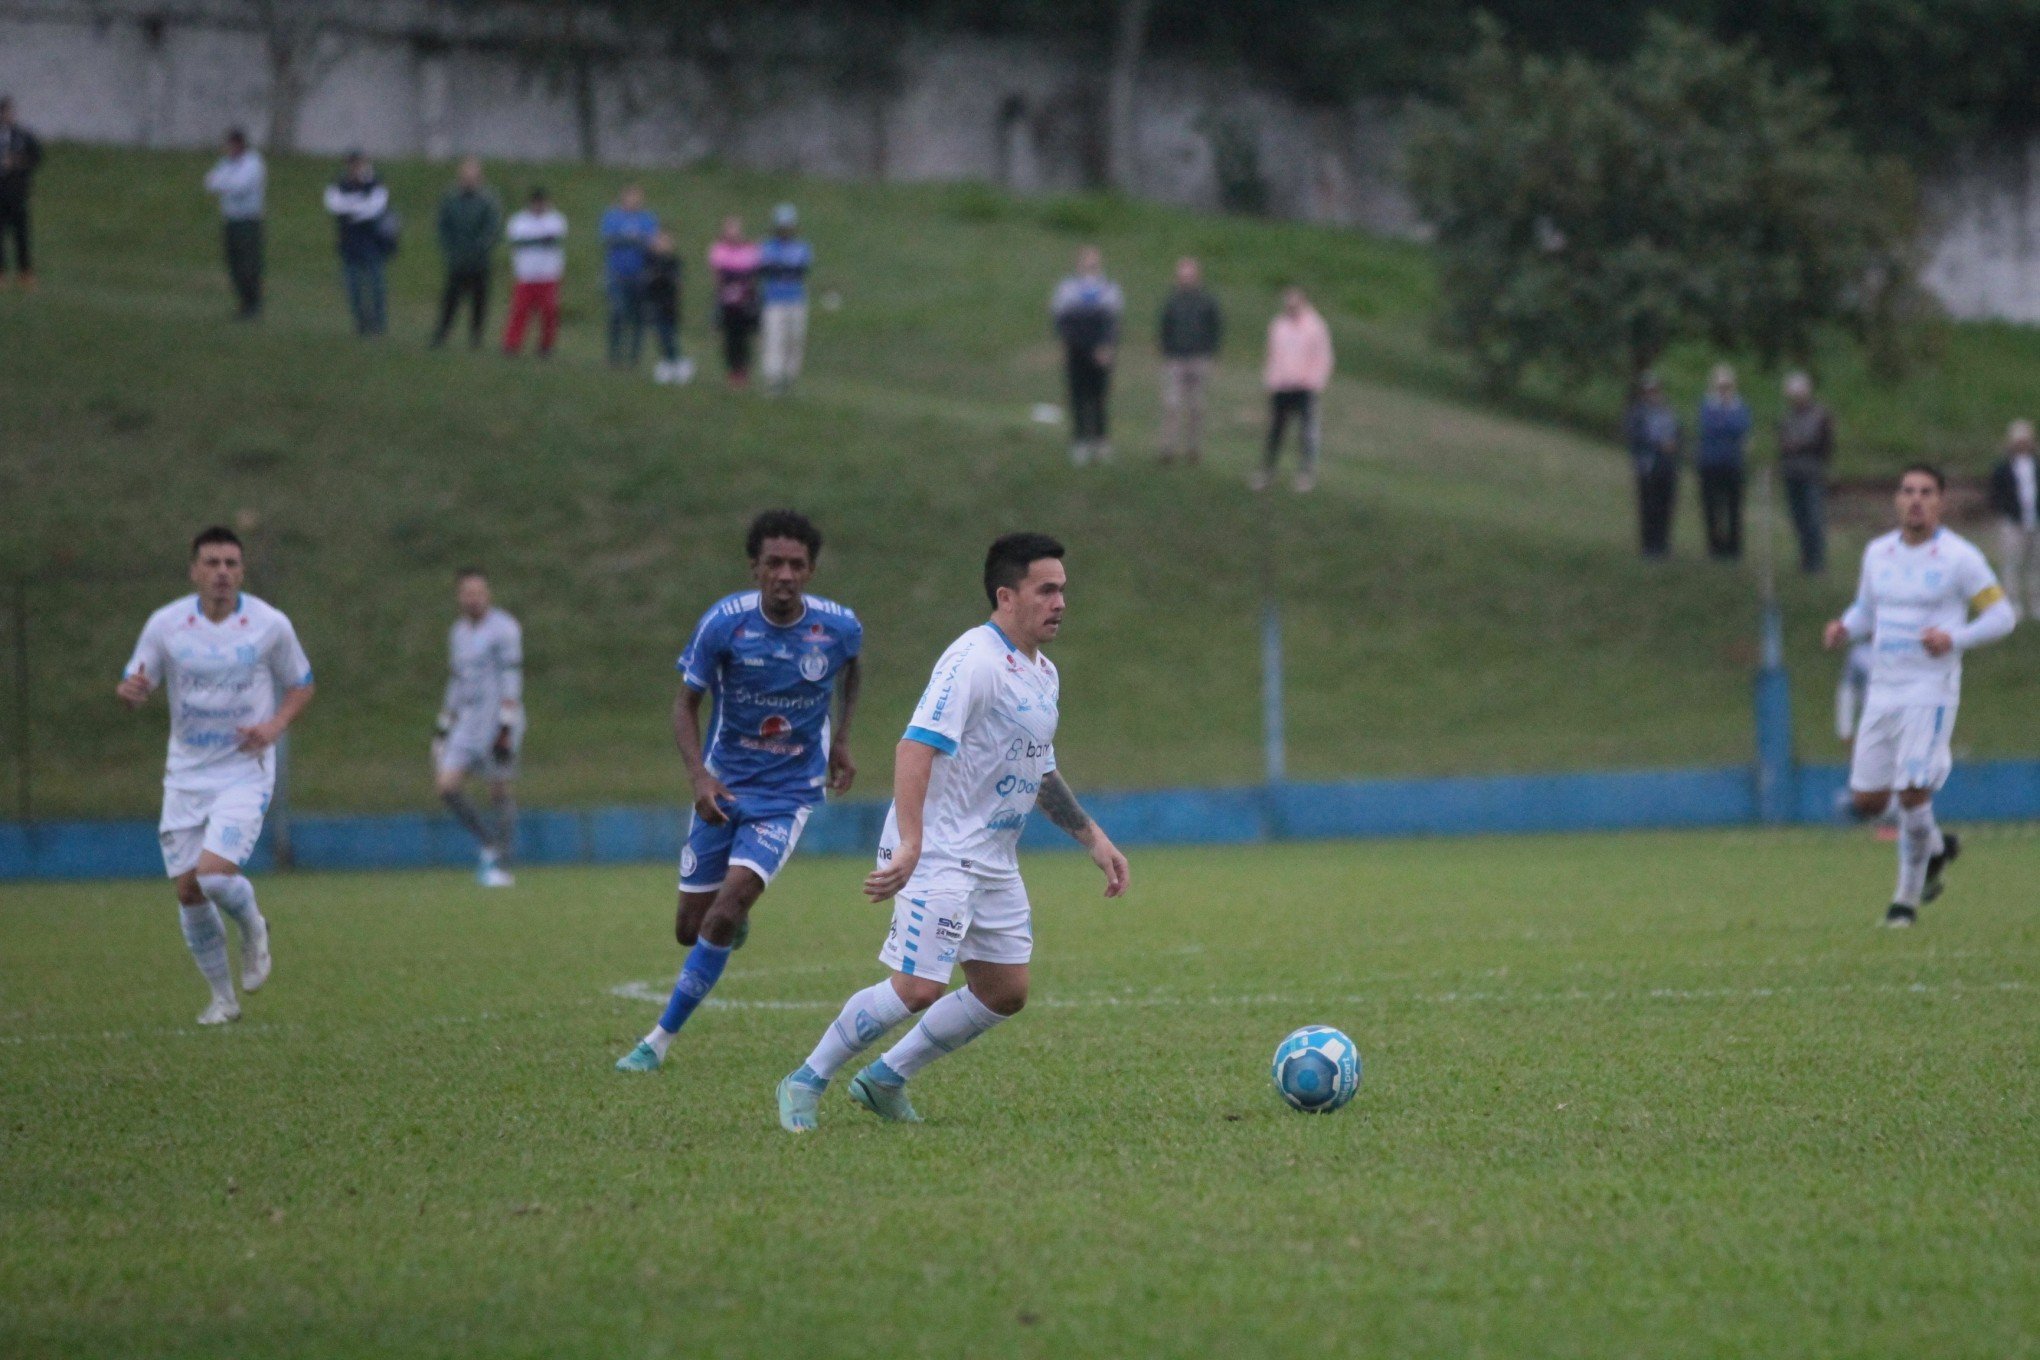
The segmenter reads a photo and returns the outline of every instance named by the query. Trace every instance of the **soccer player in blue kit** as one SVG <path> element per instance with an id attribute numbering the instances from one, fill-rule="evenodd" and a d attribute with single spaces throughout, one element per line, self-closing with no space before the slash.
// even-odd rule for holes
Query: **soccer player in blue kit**
<path id="1" fill-rule="evenodd" d="M 757 588 L 725 597 L 707 610 L 679 662 L 683 683 L 673 711 L 673 731 L 694 793 L 694 811 L 680 863 L 676 936 L 689 952 L 659 1024 L 615 1066 L 622 1072 L 656 1072 L 674 1036 L 720 978 L 731 952 L 748 932 L 748 913 L 793 852 L 812 807 L 828 792 L 845 793 L 856 775 L 846 744 L 860 684 L 861 624 L 849 608 L 806 592 L 822 547 L 821 534 L 807 518 L 788 509 L 761 513 L 750 526 L 746 546 Z M 713 698 L 712 726 L 704 751 L 699 711 L 705 695 Z M 831 698 L 841 693 L 834 723 Z"/>

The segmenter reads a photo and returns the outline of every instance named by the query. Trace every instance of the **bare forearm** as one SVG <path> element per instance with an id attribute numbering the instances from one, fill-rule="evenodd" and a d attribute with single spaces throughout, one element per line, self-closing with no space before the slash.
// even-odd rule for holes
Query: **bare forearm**
<path id="1" fill-rule="evenodd" d="M 705 771 L 698 714 L 703 693 L 684 686 L 675 701 L 672 718 L 675 742 L 690 781 L 698 780 Z"/>
<path id="2" fill-rule="evenodd" d="M 1051 772 L 1043 780 L 1037 798 L 1037 806 L 1050 821 L 1082 845 L 1090 847 L 1098 835 L 1097 826 L 1080 804 L 1071 788 L 1058 772 Z"/>
<path id="3" fill-rule="evenodd" d="M 842 744 L 847 742 L 861 689 L 861 666 L 854 657 L 845 666 L 841 674 L 839 712 L 831 739 Z"/>
<path id="4" fill-rule="evenodd" d="M 274 718 L 280 731 L 289 727 L 310 703 L 316 688 L 310 684 L 285 690 Z"/>

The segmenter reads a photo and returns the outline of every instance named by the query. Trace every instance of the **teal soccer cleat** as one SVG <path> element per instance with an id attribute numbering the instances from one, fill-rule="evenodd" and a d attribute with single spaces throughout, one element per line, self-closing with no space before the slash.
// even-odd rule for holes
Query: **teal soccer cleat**
<path id="1" fill-rule="evenodd" d="M 851 1080 L 847 1091 L 853 1101 L 882 1119 L 892 1122 L 915 1123 L 922 1122 L 921 1117 L 915 1112 L 905 1091 L 904 1083 L 887 1083 L 874 1078 L 870 1066 Z"/>
<path id="2" fill-rule="evenodd" d="M 813 1131 L 817 1126 L 819 1100 L 822 1092 L 799 1082 L 789 1076 L 781 1079 L 777 1089 L 777 1099 L 781 1128 L 794 1133 Z"/>
<path id="3" fill-rule="evenodd" d="M 650 1073 L 659 1071 L 662 1061 L 659 1055 L 648 1042 L 640 1041 L 630 1052 L 616 1062 L 615 1069 L 621 1072 L 637 1072 Z"/>

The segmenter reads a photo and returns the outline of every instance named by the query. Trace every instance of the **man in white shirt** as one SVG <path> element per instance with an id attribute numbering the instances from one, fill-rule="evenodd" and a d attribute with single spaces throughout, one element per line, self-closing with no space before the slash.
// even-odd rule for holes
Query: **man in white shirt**
<path id="1" fill-rule="evenodd" d="M 549 357 L 555 344 L 559 325 L 561 281 L 565 270 L 564 242 L 567 232 L 567 220 L 552 204 L 544 188 L 533 188 L 524 207 L 510 217 L 505 230 L 512 266 L 514 285 L 504 344 L 505 353 L 514 356 L 521 351 L 525 330 L 534 314 L 539 321 L 538 357 Z"/>
<path id="2" fill-rule="evenodd" d="M 263 220 L 267 170 L 260 153 L 251 148 L 242 129 L 236 127 L 227 131 L 222 157 L 208 172 L 203 183 L 208 192 L 218 197 L 222 214 L 224 252 L 229 275 L 238 303 L 237 318 L 251 321 L 260 315 L 262 305 L 263 257 Z"/>
<path id="3" fill-rule="evenodd" d="M 839 1068 L 911 1014 L 922 1014 L 914 1028 L 849 1083 L 851 1099 L 887 1121 L 918 1122 L 904 1086 L 922 1068 L 1020 1011 L 1026 999 L 1032 950 L 1031 911 L 1017 863 L 1017 847 L 1028 814 L 1038 802 L 1051 820 L 1084 846 L 1105 876 L 1105 897 L 1120 897 L 1129 882 L 1127 860 L 1084 811 L 1058 770 L 1053 744 L 1059 717 L 1059 677 L 1041 649 L 1058 636 L 1065 609 L 1063 546 L 1043 534 L 1017 533 L 1000 538 L 990 548 L 983 577 L 992 617 L 954 642 L 938 662 L 896 752 L 893 802 L 865 893 L 874 902 L 897 898 L 890 932 L 879 956 L 892 976 L 851 996 L 806 1062 L 778 1084 L 781 1126 L 793 1133 L 814 1129 L 820 1097 Z M 946 984 L 959 964 L 967 986 L 950 994 Z"/>
<path id="4" fill-rule="evenodd" d="M 1866 818 L 1882 815 L 1895 791 L 1899 803 L 1898 878 L 1886 926 L 1911 927 L 1922 904 L 1941 895 L 1943 870 L 1959 855 L 1959 838 L 1937 827 L 1930 800 L 1952 771 L 1951 739 L 1959 701 L 1963 653 L 2006 636 L 2016 623 L 2012 610 L 1981 551 L 1940 524 L 1945 480 L 1939 469 L 1916 464 L 1903 472 L 1896 498 L 1900 527 L 1866 547 L 1857 597 L 1846 613 L 1826 625 L 1823 642 L 1830 650 L 1869 638 L 1873 648 L 1869 689 L 1855 741 L 1849 783 L 1856 813 Z"/>
<path id="5" fill-rule="evenodd" d="M 1990 489 L 1991 508 L 1999 515 L 2002 579 L 2014 612 L 2023 618 L 2040 606 L 2040 473 L 2036 473 L 2034 424 L 2027 419 L 2013 420 L 2007 430 L 2005 455 L 1993 471 Z"/>
<path id="6" fill-rule="evenodd" d="M 501 864 L 514 848 L 516 816 L 513 786 L 525 723 L 522 695 L 522 650 L 520 625 L 507 611 L 494 606 L 485 573 L 471 566 L 456 573 L 456 596 L 459 614 L 449 633 L 449 674 L 432 746 L 437 791 L 445 806 L 477 840 L 479 860 L 477 878 L 484 888 L 514 887 L 514 878 Z M 468 777 L 479 776 L 488 784 L 496 825 L 488 825 L 464 793 Z"/>
<path id="7" fill-rule="evenodd" d="M 312 670 L 288 617 L 242 590 L 243 548 L 233 531 L 218 526 L 199 533 L 192 548 L 191 578 L 199 590 L 152 613 L 117 688 L 118 698 L 137 710 L 158 687 L 165 689 L 170 709 L 170 731 L 159 836 L 168 875 L 174 881 L 185 940 L 214 996 L 197 1023 L 214 1026 L 239 1019 L 221 911 L 238 923 L 243 943 L 242 987 L 251 994 L 265 983 L 271 970 L 268 928 L 241 867 L 254 850 L 275 782 L 274 745 L 313 697 Z"/>

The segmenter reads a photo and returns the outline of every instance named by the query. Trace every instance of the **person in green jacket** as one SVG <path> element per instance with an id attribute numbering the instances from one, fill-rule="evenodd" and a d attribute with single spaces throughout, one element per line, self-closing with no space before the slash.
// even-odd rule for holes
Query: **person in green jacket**
<path id="1" fill-rule="evenodd" d="M 499 200 L 485 182 L 480 159 L 470 156 L 460 164 L 456 183 L 445 192 L 438 208 L 437 231 L 447 270 L 438 324 L 431 343 L 436 348 L 444 345 L 461 302 L 465 299 L 471 303 L 469 332 L 470 348 L 478 348 L 482 342 L 493 251 L 500 236 L 503 217 Z"/>

